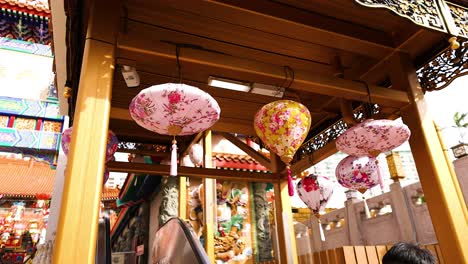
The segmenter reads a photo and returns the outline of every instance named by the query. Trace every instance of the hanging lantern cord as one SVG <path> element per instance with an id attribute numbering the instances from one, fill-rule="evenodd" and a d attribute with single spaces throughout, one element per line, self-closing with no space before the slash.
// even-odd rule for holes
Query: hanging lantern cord
<path id="1" fill-rule="evenodd" d="M 283 66 L 285 77 L 282 84 L 278 87 L 277 91 L 277 95 L 282 94 L 280 93 L 285 92 L 286 89 L 290 88 L 290 87 L 294 81 L 295 77 L 295 73 L 293 69 L 289 66 Z"/>
<path id="2" fill-rule="evenodd" d="M 180 46 L 178 45 L 176 45 L 176 61 L 178 73 L 178 79 L 179 83 L 182 83 L 181 72 L 181 66 L 179 58 L 180 54 Z"/>
<path id="3" fill-rule="evenodd" d="M 367 116 L 366 118 L 370 118 L 373 114 L 373 105 L 372 101 L 370 88 L 367 82 L 360 80 L 353 80 L 355 81 L 364 84 L 366 88 L 367 92 L 368 101 L 365 105 L 364 103 L 364 111 Z"/>

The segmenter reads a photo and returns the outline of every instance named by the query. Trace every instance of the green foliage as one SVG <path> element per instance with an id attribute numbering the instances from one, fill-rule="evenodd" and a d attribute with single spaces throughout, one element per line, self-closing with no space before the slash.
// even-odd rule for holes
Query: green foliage
<path id="1" fill-rule="evenodd" d="M 455 125 L 456 128 L 468 128 L 468 121 L 466 122 L 464 122 L 466 117 L 467 117 L 468 113 L 462 113 L 456 112 L 453 117 L 453 118 Z"/>
<path id="2" fill-rule="evenodd" d="M 453 126 L 453 127 L 458 129 L 460 134 L 460 142 L 461 144 L 464 138 L 464 134 L 463 130 L 467 128 L 468 128 L 468 120 L 465 121 L 468 115 L 468 113 L 464 113 L 456 112 L 453 117 L 454 122 L 455 126 Z"/>

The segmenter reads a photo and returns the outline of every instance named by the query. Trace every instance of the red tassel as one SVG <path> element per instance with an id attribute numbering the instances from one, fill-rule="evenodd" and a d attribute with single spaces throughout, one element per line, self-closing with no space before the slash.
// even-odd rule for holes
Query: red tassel
<path id="1" fill-rule="evenodd" d="M 291 175 L 291 170 L 289 166 L 288 165 L 287 170 L 288 184 L 288 188 L 289 196 L 293 196 L 294 194 L 294 190 L 293 183 Z"/>
<path id="2" fill-rule="evenodd" d="M 175 139 L 172 141 L 171 158 L 171 163 L 170 172 L 170 176 L 177 176 L 177 142 Z"/>

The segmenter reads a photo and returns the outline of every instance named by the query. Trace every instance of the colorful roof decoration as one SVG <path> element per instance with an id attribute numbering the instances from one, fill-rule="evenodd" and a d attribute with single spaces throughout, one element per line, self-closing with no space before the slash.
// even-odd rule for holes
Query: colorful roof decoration
<path id="1" fill-rule="evenodd" d="M 50 11 L 49 4 L 48 0 L 0 0 L 0 7 L 22 12 L 33 14 L 46 16 L 50 16 Z"/>
<path id="2" fill-rule="evenodd" d="M 241 155 L 221 153 L 213 153 L 213 165 L 218 169 L 222 168 L 227 169 L 241 170 L 250 171 L 263 171 L 267 172 L 269 170 L 251 157 L 247 155 Z"/>
<path id="3" fill-rule="evenodd" d="M 51 169 L 48 164 L 37 162 L 33 160 L 15 159 L 0 157 L 0 178 L 2 182 L 0 185 L 0 195 L 27 198 L 35 198 L 38 193 L 52 194 L 56 171 Z"/>
<path id="4" fill-rule="evenodd" d="M 14 158 L 0 156 L 0 177 L 1 181 L 0 188 L 0 194 L 4 197 L 36 199 L 37 196 L 52 195 L 55 180 L 56 170 L 50 168 L 49 164 L 38 162 L 32 159 Z M 115 200 L 118 196 L 119 190 L 104 188 L 102 196 L 102 201 Z"/>
<path id="5" fill-rule="evenodd" d="M 50 45 L 52 39 L 49 30 L 49 17 L 43 15 L 32 14 L 29 12 L 25 12 L 13 10 L 3 7 L 0 3 L 0 37 L 4 37 L 29 42 Z"/>

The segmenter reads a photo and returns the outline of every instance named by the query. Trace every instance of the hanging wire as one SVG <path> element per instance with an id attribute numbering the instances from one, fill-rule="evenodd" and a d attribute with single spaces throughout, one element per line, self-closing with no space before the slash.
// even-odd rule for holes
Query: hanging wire
<path id="1" fill-rule="evenodd" d="M 180 54 L 180 46 L 178 45 L 176 45 L 176 62 L 178 73 L 178 79 L 179 83 L 182 83 L 181 72 L 181 66 L 179 58 Z"/>
<path id="2" fill-rule="evenodd" d="M 366 88 L 367 92 L 368 102 L 364 104 L 364 109 L 365 113 L 367 116 L 367 118 L 370 118 L 373 114 L 373 109 L 374 103 L 373 105 L 372 100 L 370 88 L 367 82 L 360 80 L 353 80 L 355 81 L 364 84 Z"/>
<path id="3" fill-rule="evenodd" d="M 294 71 L 291 67 L 287 66 L 283 66 L 284 74 L 285 74 L 285 78 L 280 86 L 278 86 L 277 93 L 276 95 L 278 95 L 285 92 L 286 89 L 290 88 L 290 87 L 294 81 L 295 75 Z"/>
<path id="4" fill-rule="evenodd" d="M 290 82 L 287 87 L 285 87 L 286 89 L 290 88 L 290 87 L 294 81 L 295 79 L 295 74 L 294 70 L 290 67 L 289 66 L 285 66 L 285 69 L 287 72 L 288 70 L 291 78 Z"/>
<path id="5" fill-rule="evenodd" d="M 283 81 L 283 83 L 279 86 L 280 90 L 281 88 L 285 88 L 285 86 L 289 78 L 289 73 L 287 67 L 289 66 L 285 66 L 283 67 L 285 78 Z"/>

